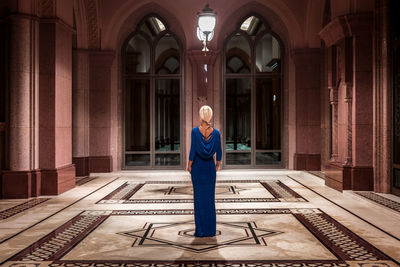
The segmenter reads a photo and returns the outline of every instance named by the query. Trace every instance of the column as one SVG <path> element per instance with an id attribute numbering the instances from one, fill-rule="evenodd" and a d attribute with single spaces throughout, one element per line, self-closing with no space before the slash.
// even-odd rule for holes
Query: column
<path id="1" fill-rule="evenodd" d="M 2 198 L 27 198 L 40 195 L 40 187 L 41 175 L 38 169 L 38 95 L 38 21 L 33 17 L 26 15 L 15 14 L 8 18 L 9 26 L 9 93 L 9 123 L 8 127 L 9 135 L 9 163 L 8 170 L 3 172 L 2 183 Z"/>
<path id="2" fill-rule="evenodd" d="M 89 53 L 89 82 L 90 86 L 89 95 L 89 150 L 89 172 L 112 172 L 113 168 L 111 150 L 111 69 L 114 58 L 115 58 L 114 51 L 94 51 Z"/>
<path id="3" fill-rule="evenodd" d="M 373 75 L 372 71 L 373 61 L 372 41 L 373 15 L 368 13 L 366 14 L 360 14 L 349 18 L 350 23 L 353 36 L 352 40 L 353 48 L 353 82 L 352 95 L 353 101 L 352 108 L 352 145 L 352 178 L 351 182 L 352 190 L 373 190 L 373 97 L 372 93 L 373 83 Z"/>
<path id="4" fill-rule="evenodd" d="M 40 23 L 40 77 L 39 81 L 40 85 L 40 166 L 42 173 L 42 185 L 41 187 L 42 195 L 55 195 L 67 191 L 75 186 L 75 168 L 72 162 L 72 37 L 73 29 L 64 22 L 56 18 L 42 19 Z"/>
<path id="5" fill-rule="evenodd" d="M 73 85 L 72 114 L 73 118 L 72 122 L 73 126 L 73 135 L 72 160 L 75 165 L 77 176 L 85 176 L 89 175 L 89 51 L 81 49 L 73 50 Z"/>
<path id="6" fill-rule="evenodd" d="M 389 5 L 388 0 L 377 0 L 376 3 L 374 24 L 373 57 L 373 109 L 373 147 L 374 151 L 373 156 L 374 178 L 374 191 L 384 193 L 390 193 L 391 189 L 392 163 L 392 144 L 390 138 L 392 131 L 392 100 L 393 98 L 390 86 L 390 76 L 389 78 L 390 68 L 389 62 L 390 60 L 388 43 L 389 35 L 389 16 L 388 11 Z"/>
<path id="7" fill-rule="evenodd" d="M 321 92 L 320 94 L 321 83 L 320 70 L 321 58 L 320 49 L 312 48 L 305 49 L 294 49 L 291 54 L 295 65 L 296 103 L 296 151 L 294 157 L 294 169 L 299 170 L 320 170 L 321 166 L 321 157 L 320 153 L 321 149 L 321 119 L 320 110 Z"/>
<path id="8" fill-rule="evenodd" d="M 338 97 L 338 160 L 328 166 L 332 170 L 326 170 L 326 177 L 325 181 L 327 185 L 339 190 L 373 190 L 373 184 L 373 144 L 373 127 L 372 62 L 372 33 L 373 17 L 372 13 L 360 13 L 356 14 L 350 14 L 333 19 L 319 34 L 328 47 L 335 45 L 339 48 L 338 55 L 340 78 Z"/>

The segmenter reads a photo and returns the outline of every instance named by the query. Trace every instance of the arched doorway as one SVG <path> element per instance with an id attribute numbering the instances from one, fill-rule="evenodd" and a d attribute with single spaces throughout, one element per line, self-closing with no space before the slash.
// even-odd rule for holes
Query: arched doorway
<path id="1" fill-rule="evenodd" d="M 282 68 L 282 45 L 278 38 L 271 30 L 268 24 L 260 17 L 256 15 L 250 15 L 240 22 L 236 30 L 225 40 L 223 72 L 224 80 L 224 127 L 225 131 L 224 142 L 224 162 L 227 167 L 282 167 L 283 162 L 282 143 Z"/>
<path id="2" fill-rule="evenodd" d="M 138 25 L 136 31 L 127 38 L 122 51 L 123 73 L 123 130 L 123 152 L 122 169 L 151 168 L 179 168 L 183 165 L 181 138 L 183 136 L 181 124 L 182 96 L 181 90 L 182 72 L 182 46 L 173 33 L 169 31 L 166 23 L 155 14 L 144 18 Z"/>

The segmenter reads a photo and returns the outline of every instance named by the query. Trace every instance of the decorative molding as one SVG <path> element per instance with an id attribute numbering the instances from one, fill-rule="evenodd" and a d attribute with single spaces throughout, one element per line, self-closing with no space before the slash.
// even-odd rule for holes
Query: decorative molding
<path id="1" fill-rule="evenodd" d="M 98 23 L 98 4 L 96 0 L 85 0 L 84 3 L 85 8 L 86 12 L 86 16 L 88 33 L 88 48 L 91 49 L 100 49 L 100 31 Z"/>
<path id="2" fill-rule="evenodd" d="M 56 12 L 55 9 L 56 5 L 54 0 L 41 0 L 39 3 L 39 8 L 38 12 L 40 17 L 54 17 L 56 16 Z"/>

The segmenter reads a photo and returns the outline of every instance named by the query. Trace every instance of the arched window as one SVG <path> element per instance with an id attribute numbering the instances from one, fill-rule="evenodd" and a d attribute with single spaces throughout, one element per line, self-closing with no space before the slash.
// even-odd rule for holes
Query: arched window
<path id="1" fill-rule="evenodd" d="M 181 46 L 174 34 L 169 31 L 167 25 L 158 16 L 148 16 L 139 23 L 135 32 L 126 40 L 122 53 L 123 60 L 124 104 L 124 133 L 123 137 L 124 153 L 123 168 L 127 169 L 140 167 L 151 168 L 170 166 L 181 166 L 182 162 L 181 155 L 181 121 L 180 117 L 181 101 L 181 57 L 182 51 Z"/>
<path id="2" fill-rule="evenodd" d="M 281 137 L 282 133 L 281 120 L 282 116 L 281 107 L 281 82 L 282 78 L 281 65 L 281 44 L 266 22 L 258 16 L 249 16 L 239 24 L 237 29 L 226 39 L 224 49 L 224 84 L 225 106 L 225 136 L 224 140 L 225 150 L 225 165 L 230 166 L 281 166 L 282 162 Z"/>

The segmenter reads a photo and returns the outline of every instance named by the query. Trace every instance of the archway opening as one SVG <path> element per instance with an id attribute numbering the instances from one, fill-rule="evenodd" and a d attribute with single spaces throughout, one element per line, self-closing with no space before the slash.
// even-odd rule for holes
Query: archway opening
<path id="1" fill-rule="evenodd" d="M 138 25 L 135 32 L 128 37 L 123 47 L 122 53 L 123 71 L 123 121 L 123 169 L 152 168 L 179 168 L 183 165 L 182 154 L 182 123 L 181 119 L 182 101 L 181 84 L 182 78 L 182 47 L 179 41 L 173 33 L 169 31 L 168 27 L 164 20 L 155 15 L 144 17 Z"/>
<path id="2" fill-rule="evenodd" d="M 282 94 L 282 73 L 281 61 L 283 52 L 281 41 L 270 29 L 269 25 L 260 17 L 256 15 L 249 15 L 239 24 L 236 30 L 225 40 L 223 69 L 224 77 L 224 126 L 225 130 L 224 143 L 224 162 L 227 167 L 282 167 L 282 131 Z"/>

